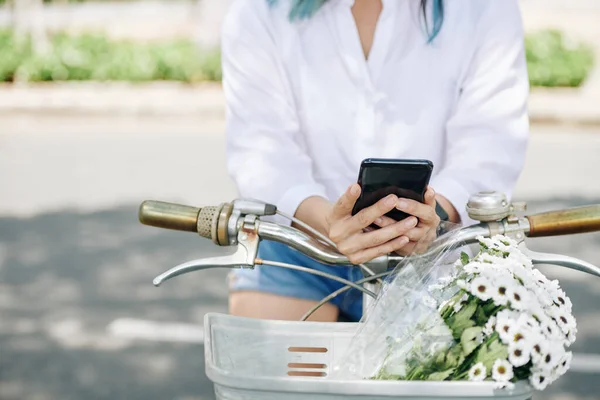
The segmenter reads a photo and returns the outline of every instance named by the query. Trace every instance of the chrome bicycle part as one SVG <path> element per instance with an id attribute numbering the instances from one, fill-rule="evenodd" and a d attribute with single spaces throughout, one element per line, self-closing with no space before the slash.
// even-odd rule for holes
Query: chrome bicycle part
<path id="1" fill-rule="evenodd" d="M 216 207 L 199 208 L 154 201 L 143 201 L 139 211 L 139 219 L 144 224 L 162 228 L 195 232 L 221 246 L 238 246 L 232 255 L 195 260 L 179 265 L 159 276 L 153 281 L 157 286 L 170 278 L 197 270 L 215 267 L 240 268 L 252 268 L 258 252 L 258 244 L 261 239 L 273 240 L 287 245 L 320 262 L 331 265 L 354 265 L 328 243 L 292 227 L 259 220 L 260 216 L 274 215 L 278 212 L 274 205 L 252 199 L 237 199 L 230 203 L 223 203 Z M 600 205 L 520 217 L 515 214 L 526 209 L 525 203 L 509 203 L 505 195 L 497 192 L 482 192 L 471 197 L 467 209 L 471 217 L 482 222 L 461 229 L 452 236 L 452 241 L 434 241 L 426 252 L 412 257 L 430 257 L 448 246 L 475 243 L 479 236 L 507 235 L 522 244 L 526 236 L 535 237 L 596 231 L 600 230 Z M 535 263 L 553 264 L 600 276 L 600 269 L 588 263 L 570 257 L 532 252 L 527 249 L 528 253 Z M 374 273 L 381 273 L 398 264 L 404 257 L 393 255 L 385 255 L 365 263 Z M 370 287 L 374 292 L 379 288 L 376 284 Z"/>
<path id="2" fill-rule="evenodd" d="M 482 222 L 498 221 L 510 217 L 515 213 L 525 211 L 526 209 L 526 203 L 522 202 L 514 203 L 511 204 L 505 194 L 497 191 L 484 191 L 473 195 L 470 197 L 466 207 L 466 210 L 470 218 Z"/>
<path id="3" fill-rule="evenodd" d="M 237 241 L 237 247 L 236 252 L 230 255 L 204 258 L 187 262 L 179 265 L 160 275 L 153 280 L 154 286 L 159 286 L 165 281 L 177 276 L 200 270 L 218 267 L 225 268 L 253 268 L 257 256 L 259 240 L 256 230 L 256 216 L 246 216 L 247 222 L 244 228 L 239 231 Z"/>

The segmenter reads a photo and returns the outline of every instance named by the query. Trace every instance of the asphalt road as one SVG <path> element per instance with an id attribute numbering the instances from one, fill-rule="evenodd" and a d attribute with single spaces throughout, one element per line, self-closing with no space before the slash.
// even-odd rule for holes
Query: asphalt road
<path id="1" fill-rule="evenodd" d="M 137 205 L 145 198 L 175 199 L 199 205 L 232 199 L 234 189 L 221 168 L 223 160 L 221 127 L 204 127 L 200 121 L 115 120 L 40 119 L 0 120 L 0 184 L 3 188 L 0 209 L 0 400 L 71 400 L 146 399 L 213 400 L 212 386 L 204 374 L 203 347 L 199 340 L 194 343 L 123 338 L 110 331 L 116 321 L 132 318 L 163 323 L 168 328 L 174 323 L 201 325 L 206 312 L 226 312 L 226 284 L 224 271 L 209 271 L 178 278 L 156 289 L 151 283 L 153 277 L 179 262 L 219 252 L 212 244 L 189 234 L 163 231 L 142 226 L 137 221 Z M 600 202 L 598 179 L 592 176 L 598 172 L 598 149 L 600 132 L 541 128 L 536 131 L 529 160 L 519 188 L 519 199 L 530 199 L 531 212 Z M 545 400 L 598 400 L 600 361 L 588 356 L 600 353 L 600 279 L 554 267 L 542 268 L 549 277 L 557 277 L 572 300 L 580 332 L 572 351 L 589 357 L 576 360 L 577 367 L 537 398 Z M 557 238 L 530 240 L 531 249 L 569 254 L 600 266 L 600 233 Z"/>

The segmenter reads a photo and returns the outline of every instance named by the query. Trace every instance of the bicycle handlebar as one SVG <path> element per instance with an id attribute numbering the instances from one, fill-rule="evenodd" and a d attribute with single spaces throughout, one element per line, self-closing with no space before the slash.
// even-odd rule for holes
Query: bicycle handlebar
<path id="1" fill-rule="evenodd" d="M 530 226 L 529 237 L 538 237 L 564 235 L 593 232 L 600 230 L 600 205 L 594 205 L 590 206 L 580 207 L 564 210 L 554 211 L 527 216 Z"/>
<path id="2" fill-rule="evenodd" d="M 276 208 L 268 204 L 250 200 L 237 200 L 231 203 L 224 203 L 216 207 L 212 206 L 200 208 L 159 201 L 148 200 L 143 202 L 139 210 L 139 219 L 142 224 L 156 227 L 197 233 L 201 236 L 212 240 L 216 244 L 223 246 L 236 244 L 236 238 L 243 225 L 241 221 L 244 215 L 262 216 L 275 214 Z M 562 235 L 587 232 L 600 231 L 600 205 L 589 206 L 531 215 L 523 218 L 507 217 L 499 221 L 484 222 L 463 228 L 456 239 L 466 243 L 474 242 L 477 236 L 492 236 L 498 234 L 510 234 L 522 239 L 524 236 L 535 237 Z M 256 234 L 263 239 L 278 241 L 290 246 L 313 258 L 332 265 L 347 265 L 351 264 L 346 257 L 303 232 L 297 229 L 260 220 L 256 226 Z M 365 264 L 380 267 L 399 261 L 401 257 L 392 255 L 378 257 Z M 431 247 L 428 251 L 437 251 Z"/>
<path id="3" fill-rule="evenodd" d="M 237 246 L 237 251 L 232 255 L 198 259 L 182 264 L 166 272 L 155 279 L 155 285 L 175 276 L 201 269 L 216 267 L 239 268 L 253 268 L 257 259 L 259 239 L 276 241 L 289 246 L 318 261 L 332 265 L 354 265 L 333 247 L 298 229 L 261 219 L 258 217 L 276 215 L 277 209 L 274 205 L 254 200 L 239 199 L 229 203 L 200 208 L 153 200 L 144 201 L 139 208 L 139 219 L 142 224 L 166 229 L 195 232 L 221 246 Z M 510 205 L 502 201 L 499 208 L 493 204 L 489 207 L 485 204 L 476 209 L 472 203 L 470 217 L 483 221 L 478 224 L 464 227 L 449 238 L 442 235 L 431 243 L 424 253 L 417 256 L 435 255 L 439 251 L 450 246 L 474 243 L 481 236 L 507 235 L 522 243 L 525 236 L 538 237 L 600 231 L 600 205 L 582 207 L 531 215 L 519 218 L 513 214 L 517 209 L 524 210 L 526 205 Z M 545 262 L 578 270 L 600 277 L 600 269 L 586 262 L 559 255 L 535 253 L 528 250 L 534 262 Z M 397 265 L 404 257 L 389 253 L 364 263 L 376 273 Z"/>
<path id="4" fill-rule="evenodd" d="M 201 236 L 210 239 L 214 236 L 211 235 L 216 228 L 219 207 L 210 206 L 201 208 L 159 201 L 147 200 L 142 203 L 139 209 L 139 220 L 142 224 L 160 228 L 197 233 Z"/>

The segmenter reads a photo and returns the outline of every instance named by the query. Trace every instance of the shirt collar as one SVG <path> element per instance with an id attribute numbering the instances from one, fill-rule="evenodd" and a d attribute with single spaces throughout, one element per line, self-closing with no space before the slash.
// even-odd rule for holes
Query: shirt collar
<path id="1" fill-rule="evenodd" d="M 354 5 L 355 1 L 356 0 L 330 0 L 331 2 L 336 4 L 338 6 L 350 8 Z M 382 0 L 384 12 L 388 10 L 393 9 L 393 7 L 397 6 L 399 0 Z"/>

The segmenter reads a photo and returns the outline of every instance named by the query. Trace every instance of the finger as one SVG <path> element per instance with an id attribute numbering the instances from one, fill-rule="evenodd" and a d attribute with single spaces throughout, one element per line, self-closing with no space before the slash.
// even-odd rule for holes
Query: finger
<path id="1" fill-rule="evenodd" d="M 351 215 L 354 206 L 361 193 L 361 187 L 357 184 L 351 184 L 347 189 L 344 194 L 340 197 L 334 205 L 332 212 L 332 217 L 335 219 L 341 219 Z"/>
<path id="2" fill-rule="evenodd" d="M 394 252 L 397 254 L 403 256 L 409 256 L 415 254 L 415 248 L 417 244 L 416 242 L 409 241 L 406 245 Z"/>
<path id="3" fill-rule="evenodd" d="M 366 249 L 376 247 L 402 236 L 417 225 L 418 221 L 416 217 L 409 217 L 404 220 L 374 231 L 352 236 L 338 245 L 338 250 L 343 254 L 353 254 Z"/>
<path id="4" fill-rule="evenodd" d="M 398 200 L 396 208 L 399 210 L 416 217 L 422 222 L 427 223 L 435 223 L 436 221 L 437 215 L 435 211 L 435 206 L 431 206 L 411 199 L 402 198 Z"/>
<path id="5" fill-rule="evenodd" d="M 424 196 L 425 204 L 431 207 L 435 210 L 436 204 L 436 197 L 435 190 L 431 187 L 429 186 Z"/>
<path id="6" fill-rule="evenodd" d="M 362 250 L 350 256 L 349 259 L 353 264 L 361 264 L 369 261 L 380 256 L 386 255 L 390 253 L 397 252 L 409 243 L 409 239 L 403 236 L 402 236 L 386 243 L 376 247 Z"/>
<path id="7" fill-rule="evenodd" d="M 429 230 L 430 228 L 428 227 L 418 226 L 414 228 L 407 231 L 404 235 L 408 237 L 409 238 L 411 242 L 417 242 L 424 238 Z"/>
<path id="8" fill-rule="evenodd" d="M 381 228 L 386 227 L 395 223 L 398 222 L 392 218 L 388 217 L 384 215 L 378 218 L 373 223 Z"/>
<path id="9" fill-rule="evenodd" d="M 398 200 L 397 196 L 393 195 L 388 195 L 373 205 L 362 210 L 345 222 L 345 228 L 350 232 L 357 232 L 370 225 L 373 224 L 376 219 L 383 216 L 390 211 L 394 209 Z"/>

